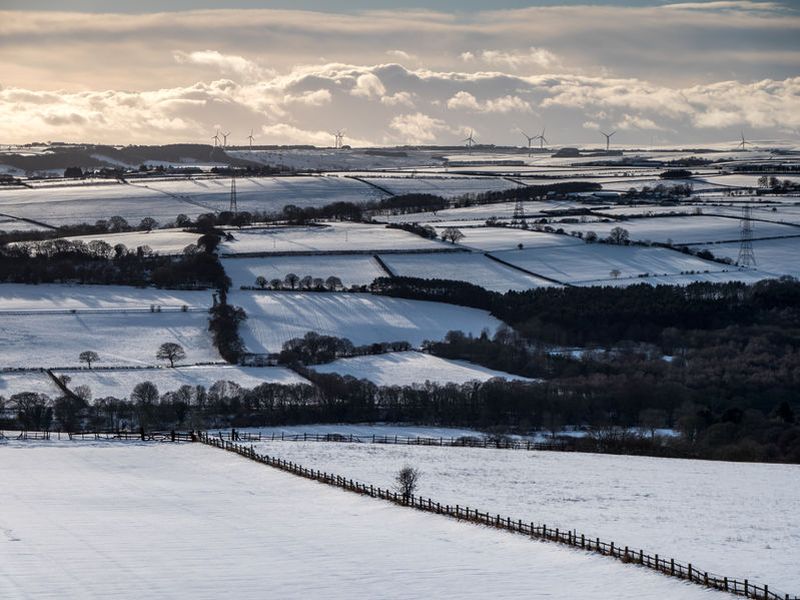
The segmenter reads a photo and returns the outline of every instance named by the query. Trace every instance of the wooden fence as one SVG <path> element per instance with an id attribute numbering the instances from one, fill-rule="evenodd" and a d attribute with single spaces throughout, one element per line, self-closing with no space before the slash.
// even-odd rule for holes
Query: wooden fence
<path id="1" fill-rule="evenodd" d="M 359 494 L 392 502 L 396 504 L 469 522 L 528 536 L 534 539 L 556 542 L 654 570 L 663 574 L 707 587 L 758 600 L 800 600 L 800 597 L 779 593 L 765 584 L 760 585 L 747 580 L 725 577 L 700 569 L 690 563 L 685 564 L 672 559 L 623 546 L 573 531 L 567 531 L 486 512 L 459 505 L 443 505 L 430 499 L 414 496 L 406 497 L 394 491 L 362 483 L 334 474 L 306 468 L 301 465 L 275 457 L 257 453 L 252 446 L 247 446 L 199 432 L 196 439 L 201 443 L 235 453 L 246 458 L 296 475 Z"/>

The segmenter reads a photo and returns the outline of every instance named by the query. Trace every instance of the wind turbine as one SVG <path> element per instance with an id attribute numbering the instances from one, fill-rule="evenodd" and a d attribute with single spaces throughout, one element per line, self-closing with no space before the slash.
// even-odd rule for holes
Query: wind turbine
<path id="1" fill-rule="evenodd" d="M 617 132 L 615 131 L 608 133 L 608 134 L 602 131 L 600 132 L 606 139 L 606 151 L 609 151 L 610 147 L 610 140 L 612 136 Z"/>
<path id="2" fill-rule="evenodd" d="M 741 142 L 736 147 L 741 148 L 742 152 L 746 150 L 746 144 L 750 144 L 750 142 L 746 140 L 743 131 L 741 133 Z"/>
<path id="3" fill-rule="evenodd" d="M 469 136 L 463 140 L 461 141 L 465 142 L 469 153 L 470 152 L 472 148 L 475 143 L 474 136 L 474 131 L 470 130 Z"/>
<path id="4" fill-rule="evenodd" d="M 213 139 L 214 143 L 214 147 L 216 148 L 219 144 L 220 139 L 219 134 L 219 129 L 217 129 L 215 134 L 212 139 Z"/>
<path id="5" fill-rule="evenodd" d="M 342 147 L 343 146 L 344 132 L 343 130 L 338 130 L 333 134 L 335 138 L 335 148 L 338 149 Z"/>
<path id="6" fill-rule="evenodd" d="M 251 129 L 251 131 L 248 137 L 249 143 L 250 151 L 252 151 L 252 147 L 254 139 L 253 133 L 253 129 Z"/>
<path id="7" fill-rule="evenodd" d="M 545 131 L 545 127 L 543 126 L 541 133 L 533 139 L 538 139 L 540 142 L 540 149 L 543 149 L 543 144 L 548 142 L 544 135 Z"/>
<path id="8" fill-rule="evenodd" d="M 525 138 L 527 139 L 528 149 L 528 156 L 531 156 L 531 145 L 533 141 L 537 139 L 537 137 L 535 136 L 530 136 L 524 131 L 520 129 L 520 131 Z"/>
<path id="9" fill-rule="evenodd" d="M 231 132 L 229 131 L 230 132 L 222 133 L 223 139 L 223 148 L 226 148 L 227 146 L 227 139 Z"/>

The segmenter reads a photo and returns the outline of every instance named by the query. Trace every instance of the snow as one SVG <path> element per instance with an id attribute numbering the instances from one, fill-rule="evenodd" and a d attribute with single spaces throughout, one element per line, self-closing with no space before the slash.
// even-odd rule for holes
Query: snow
<path id="1" fill-rule="evenodd" d="M 212 291 L 176 291 L 151 288 L 141 288 L 118 286 L 54 284 L 25 284 L 3 283 L 0 286 L 0 314 L 7 312 L 68 311 L 149 310 L 150 306 L 157 306 L 164 310 L 180 310 L 184 306 L 194 310 L 205 310 L 211 306 Z"/>
<path id="2" fill-rule="evenodd" d="M 790 238 L 767 240 L 757 240 L 752 242 L 753 249 L 757 264 L 756 273 L 760 273 L 763 277 L 789 275 L 800 278 L 800 237 Z M 710 251 L 717 257 L 722 258 L 727 257 L 737 261 L 739 250 L 739 243 L 727 243 L 725 244 L 709 244 L 701 247 Z"/>
<path id="3" fill-rule="evenodd" d="M 382 259 L 396 275 L 432 279 L 445 279 L 466 281 L 493 291 L 504 292 L 511 290 L 521 290 L 554 285 L 549 281 L 529 275 L 494 261 L 479 253 L 421 254 L 399 254 L 383 255 Z"/>
<path id="4" fill-rule="evenodd" d="M 339 277 L 345 287 L 369 284 L 376 278 L 387 275 L 371 255 L 329 255 L 295 256 L 273 256 L 254 258 L 228 258 L 221 260 L 225 270 L 232 281 L 234 289 L 244 286 L 255 286 L 255 278 L 262 275 L 269 281 L 274 278 L 284 279 L 287 274 L 293 273 L 301 277 L 308 275 L 325 279 L 331 276 Z"/>
<path id="5" fill-rule="evenodd" d="M 459 245 L 483 251 L 489 251 L 506 250 L 516 248 L 522 243 L 525 248 L 534 247 L 582 245 L 584 241 L 570 236 L 504 227 L 456 227 L 464 236 L 458 243 Z M 443 228 L 437 225 L 437 232 L 441 235 Z"/>
<path id="6" fill-rule="evenodd" d="M 259 433 L 263 436 L 279 436 L 283 434 L 288 436 L 308 434 L 313 435 L 321 435 L 334 434 L 360 436 L 366 437 L 373 436 L 421 437 L 436 438 L 456 438 L 464 436 L 484 436 L 481 432 L 471 429 L 447 427 L 439 427 L 401 423 L 364 423 L 362 424 L 312 424 L 243 428 L 236 428 L 240 432 Z M 209 433 L 214 435 L 218 433 L 229 434 L 229 431 L 214 430 Z"/>
<path id="7" fill-rule="evenodd" d="M 384 251 L 391 250 L 434 250 L 446 248 L 443 242 L 432 241 L 399 229 L 387 229 L 383 224 L 341 223 L 336 222 L 320 226 L 308 226 L 230 230 L 235 240 L 223 242 L 220 246 L 220 254 L 267 253 L 307 253 L 328 252 L 335 253 Z"/>
<path id="8" fill-rule="evenodd" d="M 313 598 L 406 598 L 483 599 L 491 597 L 580 597 L 588 600 L 680 598 L 684 600 L 721 597 L 719 593 L 589 553 L 416 511 L 312 482 L 209 447 L 194 445 L 108 443 L 85 445 L 73 442 L 32 445 L 12 441 L 4 446 L 0 472 L 4 485 L 3 513 L 0 517 L 0 596 L 20 599 L 195 598 L 199 600 L 277 598 L 289 600 Z"/>
<path id="9" fill-rule="evenodd" d="M 434 224 L 438 221 L 478 221 L 482 222 L 492 217 L 496 217 L 500 219 L 512 219 L 516 202 L 501 202 L 503 203 L 484 204 L 460 208 L 452 208 L 436 211 L 400 214 L 375 217 L 386 222 L 426 222 Z M 549 211 L 564 210 L 582 206 L 578 203 L 571 201 L 548 202 L 542 201 L 529 201 L 523 203 L 526 216 L 535 216 L 545 214 Z"/>
<path id="10" fill-rule="evenodd" d="M 722 271 L 730 267 L 665 248 L 636 246 L 619 246 L 603 244 L 590 244 L 583 243 L 579 245 L 503 251 L 494 253 L 498 258 L 536 273 L 566 283 L 588 283 L 595 280 L 613 279 L 609 272 L 616 269 L 620 272 L 617 281 L 626 281 L 630 284 L 642 283 L 640 275 L 647 274 L 653 275 L 678 274 L 688 271 Z"/>
<path id="11" fill-rule="evenodd" d="M 183 385 L 211 387 L 216 381 L 231 381 L 244 388 L 252 389 L 263 383 L 295 384 L 308 382 L 303 378 L 285 367 L 243 367 L 231 365 L 218 365 L 216 366 L 194 366 L 170 368 L 146 369 L 59 370 L 56 375 L 68 375 L 71 379 L 68 385 L 73 390 L 78 386 L 85 385 L 89 387 L 94 398 L 113 396 L 119 398 L 127 397 L 136 385 L 145 381 L 153 382 L 161 393 L 178 390 Z"/>
<path id="12" fill-rule="evenodd" d="M 187 357 L 183 363 L 212 362 L 221 360 L 212 343 L 206 312 L 186 312 L 140 313 L 116 311 L 111 313 L 43 314 L 31 313 L 0 316 L 0 337 L 4 342 L 0 347 L 0 367 L 41 367 L 48 368 L 82 366 L 77 357 L 83 350 L 92 350 L 98 353 L 102 362 L 97 366 L 124 365 L 154 365 L 162 363 L 154 358 L 158 347 L 164 342 L 175 342 L 184 347 Z"/>
<path id="13" fill-rule="evenodd" d="M 304 336 L 309 331 L 350 339 L 356 345 L 380 342 L 406 341 L 416 348 L 425 340 L 439 340 L 450 330 L 459 330 L 477 335 L 486 327 L 493 333 L 502 323 L 484 311 L 442 303 L 410 300 L 356 293 L 235 292 L 230 295 L 230 303 L 245 308 L 248 318 L 239 329 L 249 352 L 258 353 L 279 352 L 283 344 L 290 339 Z"/>
<path id="14" fill-rule="evenodd" d="M 337 373 L 343 376 L 350 376 L 360 379 L 366 379 L 380 386 L 423 384 L 427 382 L 443 384 L 450 383 L 462 384 L 471 381 L 485 381 L 497 377 L 512 380 L 527 380 L 526 378 L 490 369 L 465 361 L 449 360 L 418 352 L 398 352 L 394 353 L 340 359 L 328 364 L 313 366 L 314 370 L 323 373 Z"/>
<path id="15" fill-rule="evenodd" d="M 710 242 L 739 240 L 740 219 L 701 215 L 679 217 L 660 217 L 633 219 L 623 221 L 603 223 L 573 224 L 569 226 L 569 230 L 584 231 L 594 231 L 601 237 L 607 237 L 612 228 L 621 227 L 629 231 L 631 240 L 640 241 L 665 242 L 671 241 L 677 244 L 692 244 Z M 754 227 L 754 238 L 763 237 L 800 235 L 800 229 L 787 225 L 772 223 L 755 222 Z"/>
<path id="16" fill-rule="evenodd" d="M 447 198 L 478 194 L 489 191 L 500 191 L 520 186 L 515 183 L 501 177 L 445 177 L 425 176 L 421 177 L 364 177 L 364 179 L 385 189 L 396 195 L 415 193 L 431 194 Z"/>
<path id="17" fill-rule="evenodd" d="M 181 229 L 160 229 L 151 231 L 138 231 L 77 236 L 66 238 L 75 241 L 81 241 L 88 243 L 94 240 L 101 240 L 113 245 L 122 244 L 131 251 L 141 246 L 148 246 L 155 252 L 163 255 L 170 254 L 180 254 L 186 246 L 196 243 L 199 238 L 199 234 L 186 232 Z"/>
<path id="18" fill-rule="evenodd" d="M 15 394 L 26 392 L 31 392 L 45 394 L 52 398 L 61 394 L 61 392 L 51 378 L 44 371 L 14 372 L 6 372 L 0 371 L 0 398 L 8 399 Z"/>
<path id="19" fill-rule="evenodd" d="M 796 492 L 800 483 L 800 466 L 666 459 L 645 457 L 476 449 L 290 442 L 258 443 L 259 450 L 311 467 L 325 470 L 375 485 L 391 485 L 393 474 L 406 463 L 423 471 L 418 494 L 449 504 L 458 504 L 579 532 L 692 564 L 698 568 L 731 577 L 747 578 L 795 593 L 800 587 L 800 571 L 795 567 L 800 559 L 800 514 L 797 510 Z"/>
<path id="20" fill-rule="evenodd" d="M 227 210 L 230 202 L 230 178 L 190 177 L 131 179 L 129 184 L 107 181 L 101 182 L 65 182 L 61 180 L 55 185 L 51 183 L 30 188 L 18 188 L 0 189 L 0 213 L 37 220 L 53 226 L 81 223 L 90 223 L 113 216 L 122 216 L 134 225 L 145 217 L 153 217 L 162 224 L 173 221 L 179 213 L 194 218 L 203 213 Z M 334 177 L 306 177 L 237 178 L 237 203 L 239 210 L 277 212 L 289 204 L 301 206 L 320 206 L 337 201 L 364 202 L 384 196 L 380 192 L 357 180 Z"/>

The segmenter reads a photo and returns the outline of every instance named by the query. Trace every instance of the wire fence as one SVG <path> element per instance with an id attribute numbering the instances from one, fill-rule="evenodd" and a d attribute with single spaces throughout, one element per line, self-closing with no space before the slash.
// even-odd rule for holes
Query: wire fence
<path id="1" fill-rule="evenodd" d="M 248 446 L 199 432 L 196 437 L 198 441 L 210 446 L 232 452 L 249 459 L 299 476 L 356 493 L 392 502 L 396 504 L 469 522 L 528 536 L 534 539 L 543 540 L 567 545 L 653 570 L 665 575 L 740 596 L 761 600 L 800 600 L 800 597 L 779 592 L 765 584 L 752 583 L 747 579 L 740 579 L 723 576 L 703 570 L 690 563 L 683 563 L 638 549 L 634 549 L 571 530 L 564 530 L 495 514 L 461 505 L 443 505 L 430 499 L 413 495 L 405 496 L 395 491 L 366 484 L 334 474 L 307 468 L 299 464 L 256 452 L 252 445 Z M 263 439 L 254 437 L 250 440 Z"/>

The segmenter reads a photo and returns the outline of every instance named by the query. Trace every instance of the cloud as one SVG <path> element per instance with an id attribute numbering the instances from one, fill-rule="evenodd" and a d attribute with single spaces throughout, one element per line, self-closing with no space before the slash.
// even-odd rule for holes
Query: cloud
<path id="1" fill-rule="evenodd" d="M 263 68 L 254 62 L 237 55 L 226 55 L 214 50 L 205 50 L 201 51 L 188 52 L 177 51 L 173 52 L 174 59 L 179 63 L 212 67 L 227 75 L 235 75 L 249 80 L 261 78 L 275 74 L 273 70 Z"/>
<path id="2" fill-rule="evenodd" d="M 523 68 L 538 67 L 544 69 L 550 69 L 560 66 L 562 61 L 552 52 L 543 48 L 531 47 L 525 50 L 504 51 L 500 50 L 484 50 L 477 54 L 466 52 L 461 54 L 461 59 L 467 62 L 479 60 L 488 65 L 511 69 L 515 71 Z"/>
<path id="3" fill-rule="evenodd" d="M 380 78 L 372 73 L 365 73 L 357 77 L 354 88 L 349 92 L 353 95 L 368 98 L 374 98 L 383 96 L 386 92 L 386 90 Z"/>
<path id="4" fill-rule="evenodd" d="M 411 108 L 414 108 L 413 95 L 410 93 L 405 91 L 401 91 L 389 96 L 383 96 L 381 99 L 381 103 L 388 106 L 403 106 Z"/>
<path id="5" fill-rule="evenodd" d="M 508 95 L 494 99 L 490 99 L 482 103 L 477 100 L 471 93 L 462 90 L 458 92 L 447 101 L 447 107 L 452 110 L 464 110 L 476 112 L 497 113 L 506 113 L 514 111 L 521 112 L 532 112 L 530 105 L 525 101 L 517 96 Z"/>
<path id="6" fill-rule="evenodd" d="M 415 55 L 402 50 L 388 50 L 386 53 L 387 55 L 400 60 L 409 61 L 415 61 L 419 58 Z"/>
<path id="7" fill-rule="evenodd" d="M 442 132 L 450 131 L 449 127 L 443 120 L 431 117 L 425 114 L 419 113 L 398 115 L 391 120 L 389 127 L 399 134 L 400 138 L 407 143 L 415 144 L 434 143 Z"/>
<path id="8" fill-rule="evenodd" d="M 620 143 L 649 140 L 651 131 L 661 131 L 677 143 L 726 140 L 743 128 L 750 137 L 783 137 L 800 133 L 800 77 L 744 82 L 729 80 L 686 86 L 671 86 L 634 78 L 608 78 L 572 74 L 522 75 L 499 71 L 411 69 L 392 62 L 370 65 L 329 63 L 304 65 L 254 80 L 223 78 L 137 91 L 114 89 L 70 91 L 24 89 L 19 87 L 0 88 L 0 139 L 10 144 L 45 139 L 123 143 L 207 142 L 217 123 L 234 132 L 231 139 L 241 139 L 252 128 L 263 128 L 266 143 L 318 143 L 328 145 L 331 127 L 348 129 L 348 142 L 356 146 L 386 143 L 456 143 L 459 132 L 467 125 L 483 132 L 482 141 L 499 144 L 518 143 L 515 127 L 527 128 L 547 124 L 548 140 L 555 145 L 587 139 L 587 132 L 599 128 L 620 128 Z"/>

